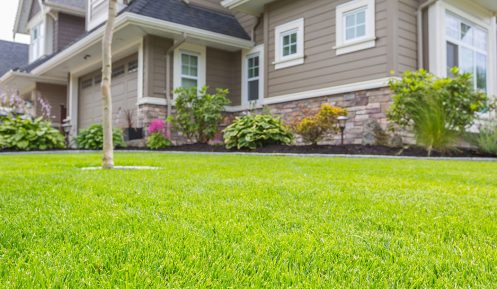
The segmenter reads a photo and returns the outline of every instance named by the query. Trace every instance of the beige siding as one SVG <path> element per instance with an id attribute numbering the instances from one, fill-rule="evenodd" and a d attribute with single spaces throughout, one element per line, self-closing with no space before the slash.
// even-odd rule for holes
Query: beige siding
<path id="1" fill-rule="evenodd" d="M 144 96 L 148 97 L 165 98 L 166 80 L 166 60 L 165 55 L 168 49 L 173 45 L 173 41 L 170 39 L 161 38 L 156 36 L 147 36 L 144 40 Z M 171 57 L 171 68 L 173 67 Z M 169 74 L 172 80 L 172 73 Z"/>
<path id="2" fill-rule="evenodd" d="M 51 119 L 53 123 L 61 123 L 61 105 L 67 106 L 66 100 L 67 98 L 67 87 L 64 85 L 59 85 L 43 83 L 36 83 L 36 96 L 41 96 L 44 100 L 48 102 L 52 108 L 51 113 Z M 36 114 L 41 116 L 41 107 L 35 98 Z"/>
<path id="3" fill-rule="evenodd" d="M 239 12 L 235 12 L 235 16 L 241 25 L 247 33 L 249 36 L 254 37 L 253 41 L 258 45 L 264 43 L 264 21 L 262 15 L 260 19 L 257 18 L 257 17 Z M 252 35 L 254 27 L 255 27 L 255 31 L 254 35 Z"/>
<path id="4" fill-rule="evenodd" d="M 335 7 L 350 0 L 286 0 L 277 2 L 266 7 L 266 11 L 269 21 L 268 29 L 269 34 L 267 51 L 270 64 L 275 61 L 274 45 L 275 41 L 274 30 L 276 26 L 301 18 L 305 18 L 305 64 L 278 70 L 274 70 L 274 65 L 269 65 L 268 74 L 268 98 L 281 95 L 375 79 L 388 77 L 387 52 L 387 0 L 376 0 L 376 35 L 377 39 L 376 46 L 373 48 L 338 56 L 333 48 L 336 44 L 335 33 Z"/>
<path id="5" fill-rule="evenodd" d="M 38 1 L 33 1 L 32 6 L 31 6 L 28 18 L 28 22 L 30 20 L 40 12 L 41 8 Z"/>
<path id="6" fill-rule="evenodd" d="M 397 70 L 400 72 L 407 70 L 413 70 L 417 69 L 418 63 L 417 20 L 417 8 L 419 4 L 417 0 L 398 0 L 398 43 L 398 66 Z"/>
<path id="7" fill-rule="evenodd" d="M 229 97 L 231 101 L 231 105 L 241 105 L 241 52 L 229 52 L 212 48 L 207 48 L 206 57 L 206 82 L 212 92 L 217 88 L 224 88 L 229 89 L 230 93 Z"/>
<path id="8" fill-rule="evenodd" d="M 85 33 L 85 18 L 66 14 L 60 12 L 58 18 L 54 25 L 54 50 L 58 51 L 62 49 L 68 45 L 72 43 L 84 33 Z"/>

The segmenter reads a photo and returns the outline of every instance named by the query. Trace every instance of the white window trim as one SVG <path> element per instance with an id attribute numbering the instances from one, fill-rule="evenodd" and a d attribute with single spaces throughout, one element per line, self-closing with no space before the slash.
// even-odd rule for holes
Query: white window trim
<path id="1" fill-rule="evenodd" d="M 30 23 L 30 28 L 29 26 L 31 41 L 30 39 L 29 55 L 30 63 L 35 61 L 41 57 L 45 54 L 45 47 L 46 31 L 45 26 L 46 28 L 46 24 L 43 18 L 37 22 Z M 33 41 L 32 30 L 36 27 L 40 26 L 38 34 L 38 49 L 39 53 L 35 55 L 34 48 L 34 43 Z"/>
<path id="2" fill-rule="evenodd" d="M 198 90 L 199 90 L 206 85 L 206 47 L 189 43 L 184 43 L 177 48 L 174 52 L 174 69 L 173 73 L 174 77 L 174 86 L 173 84 L 174 89 L 181 87 L 182 81 L 182 68 L 181 57 L 182 53 L 194 54 L 198 56 Z"/>
<path id="3" fill-rule="evenodd" d="M 264 52 L 264 45 L 262 44 L 257 46 L 250 50 L 244 50 L 242 54 L 242 106 L 248 107 L 255 102 L 248 100 L 248 58 L 255 54 L 259 54 L 259 99 L 255 103 L 256 106 L 264 103 L 264 72 L 265 66 L 264 59 L 265 61 Z"/>
<path id="4" fill-rule="evenodd" d="M 345 54 L 374 47 L 376 46 L 375 26 L 375 0 L 356 0 L 336 6 L 336 46 L 332 48 L 336 50 L 336 55 Z M 345 39 L 344 15 L 348 13 L 366 6 L 366 33 L 364 37 L 347 41 Z"/>
<path id="5" fill-rule="evenodd" d="M 485 12 L 478 13 L 479 9 L 465 11 L 468 7 L 464 6 L 464 10 L 443 1 L 439 1 L 430 7 L 428 12 L 429 22 L 431 26 L 429 28 L 429 59 L 430 57 L 429 71 L 440 77 L 447 77 L 447 66 L 446 43 L 447 42 L 445 17 L 447 13 L 451 13 L 459 17 L 475 24 L 487 30 L 489 38 L 488 41 L 489 45 L 487 57 L 487 92 L 489 96 L 497 97 L 497 48 L 495 43 L 497 42 L 497 25 L 493 23 L 496 19 L 489 11 L 486 16 Z M 473 15 L 479 15 L 479 18 Z"/>
<path id="6" fill-rule="evenodd" d="M 275 61 L 272 63 L 275 65 L 275 69 L 280 69 L 303 64 L 304 62 L 304 17 L 285 24 L 277 26 L 275 29 Z M 297 53 L 293 55 L 283 56 L 282 47 L 282 36 L 287 32 L 292 30 L 296 30 L 297 34 Z"/>

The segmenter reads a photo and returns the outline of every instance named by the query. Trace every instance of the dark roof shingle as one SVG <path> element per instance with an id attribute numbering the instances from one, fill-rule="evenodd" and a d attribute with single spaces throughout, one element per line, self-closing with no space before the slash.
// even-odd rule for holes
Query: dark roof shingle
<path id="1" fill-rule="evenodd" d="M 12 42 L 8 41 L 0 40 L 0 76 L 4 75 L 7 72 L 13 69 L 16 69 L 21 66 L 28 64 L 29 60 L 29 45 L 20 43 Z"/>

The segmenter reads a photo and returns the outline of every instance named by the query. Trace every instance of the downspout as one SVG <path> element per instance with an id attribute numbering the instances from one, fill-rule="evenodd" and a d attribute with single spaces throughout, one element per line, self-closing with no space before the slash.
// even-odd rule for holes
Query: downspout
<path id="1" fill-rule="evenodd" d="M 251 32 L 251 37 L 252 41 L 256 42 L 256 38 L 255 40 L 256 34 L 256 30 L 261 23 L 262 21 L 262 17 L 264 16 L 259 16 L 258 18 L 257 16 L 257 21 L 254 25 Z"/>
<path id="2" fill-rule="evenodd" d="M 165 65 L 166 69 L 166 91 L 165 91 L 167 106 L 167 115 L 168 119 L 171 115 L 172 109 L 171 84 L 171 74 L 170 76 L 171 68 L 171 62 L 170 60 L 171 56 L 176 49 L 185 42 L 187 38 L 187 34 L 183 32 L 182 39 L 173 44 L 167 51 L 165 55 L 166 61 Z M 170 121 L 166 121 L 166 137 L 171 140 L 171 126 Z"/>
<path id="3" fill-rule="evenodd" d="M 423 24 L 422 13 L 424 9 L 429 7 L 439 1 L 440 0 L 428 0 L 428 1 L 420 5 L 417 11 L 418 33 L 419 38 L 418 43 L 418 66 L 419 68 L 423 68 L 424 58 L 423 48 L 424 44 L 423 41 L 424 37 L 423 32 Z"/>

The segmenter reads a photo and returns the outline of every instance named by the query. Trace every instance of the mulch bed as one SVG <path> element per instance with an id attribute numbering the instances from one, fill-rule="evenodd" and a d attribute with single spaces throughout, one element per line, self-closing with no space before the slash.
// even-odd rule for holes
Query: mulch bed
<path id="1" fill-rule="evenodd" d="M 370 146 L 360 145 L 329 145 L 307 146 L 296 146 L 274 145 L 264 147 L 253 150 L 229 150 L 220 145 L 191 144 L 187 145 L 173 146 L 159 151 L 197 152 L 235 152 L 258 153 L 275 153 L 308 154 L 326 154 L 349 155 L 367 155 L 400 156 L 423 157 L 427 157 L 427 152 L 424 148 L 412 146 L 403 148 L 399 148 L 375 145 Z M 481 153 L 473 149 L 461 148 L 445 154 L 437 152 L 432 152 L 432 157 L 497 157 L 493 155 Z M 127 148 L 127 150 L 132 150 L 136 148 Z"/>
<path id="2" fill-rule="evenodd" d="M 368 155 L 391 156 L 427 157 L 427 152 L 424 148 L 413 146 L 403 148 L 374 145 L 370 146 L 360 145 L 328 145 L 306 146 L 271 145 L 253 150 L 238 150 L 234 149 L 230 150 L 221 145 L 189 144 L 187 145 L 173 146 L 157 151 L 192 152 L 209 152 L 232 153 L 242 152 L 247 153 L 261 153 L 304 154 L 323 154 L 346 155 Z M 444 154 L 437 152 L 432 152 L 431 157 L 455 157 L 478 158 L 482 157 L 491 158 L 497 158 L 497 156 L 488 154 L 482 153 L 473 149 L 463 148 L 458 149 Z M 123 149 L 116 149 L 116 151 L 125 150 L 130 150 L 143 151 L 148 149 L 128 147 Z M 0 150 L 0 153 L 5 152 L 17 152 L 12 150 Z M 67 149 L 68 152 L 77 150 Z"/>

